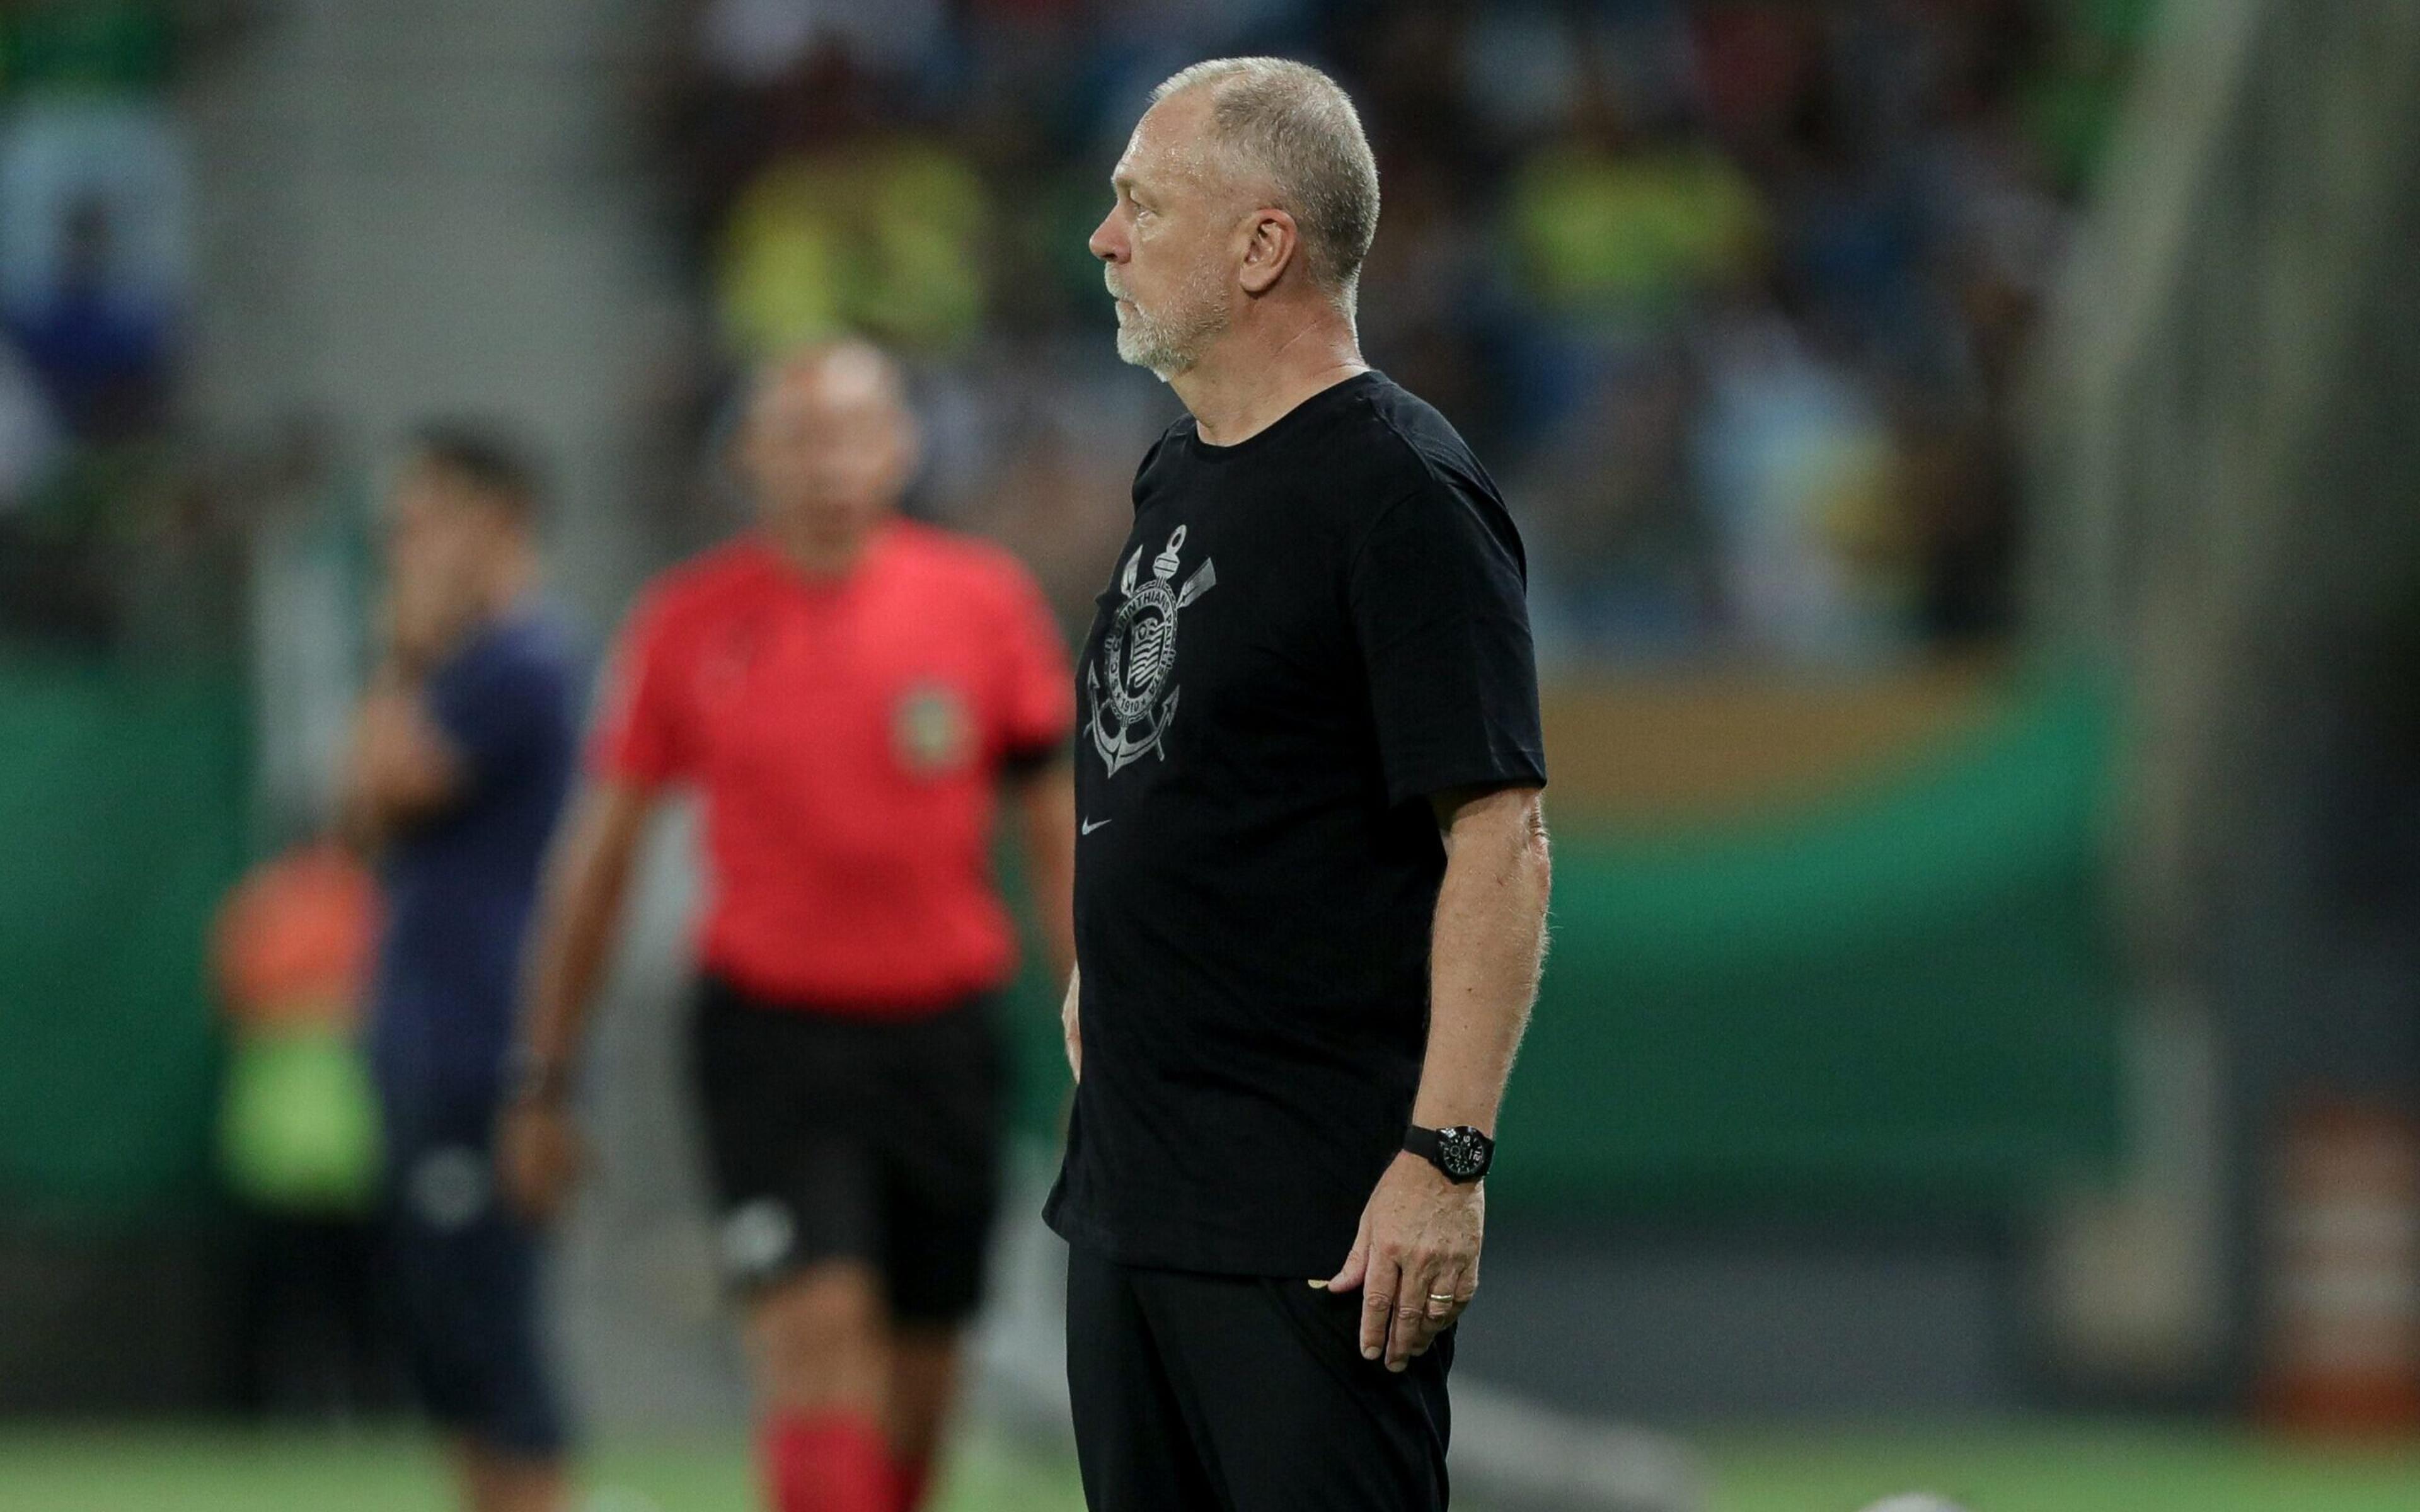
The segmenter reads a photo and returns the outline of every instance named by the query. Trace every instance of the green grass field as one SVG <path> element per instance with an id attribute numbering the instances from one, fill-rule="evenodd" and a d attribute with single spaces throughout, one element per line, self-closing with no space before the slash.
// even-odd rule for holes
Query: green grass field
<path id="1" fill-rule="evenodd" d="M 1702 1442 L 1716 1481 L 1713 1512 L 1849 1512 L 1886 1493 L 1925 1489 L 1956 1498 L 1975 1512 L 2413 1512 L 2420 1507 L 2420 1451 L 2322 1451 L 2273 1445 L 2213 1431 L 2082 1424 L 1932 1432 L 1849 1430 L 1718 1431 Z M 441 1463 L 412 1436 L 388 1432 L 351 1436 L 18 1426 L 0 1430 L 0 1512 L 445 1512 Z M 584 1512 L 753 1512 L 751 1473 L 743 1454 L 732 1447 L 608 1447 L 591 1464 Z M 1020 1450 L 993 1436 L 974 1435 L 948 1475 L 939 1512 L 1081 1512 L 1072 1468 L 1063 1457 Z"/>

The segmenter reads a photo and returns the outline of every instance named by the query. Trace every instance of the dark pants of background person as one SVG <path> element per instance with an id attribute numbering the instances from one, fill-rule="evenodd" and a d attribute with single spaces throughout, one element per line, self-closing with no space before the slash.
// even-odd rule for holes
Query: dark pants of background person
<path id="1" fill-rule="evenodd" d="M 391 1412 L 402 1403 L 405 1393 L 393 1318 L 379 1263 L 380 1228 L 365 1217 L 249 1210 L 242 1229 L 243 1271 L 237 1317 L 239 1364 L 238 1400 L 242 1411 L 265 1416 L 316 1422 L 341 1422 Z"/>
<path id="2" fill-rule="evenodd" d="M 492 1180 L 495 1100 L 491 1093 L 388 1088 L 384 1096 L 390 1172 L 384 1243 L 407 1365 L 421 1406 L 437 1424 L 489 1452 L 539 1464 L 558 1459 L 566 1452 L 566 1424 L 545 1350 L 540 1294 L 541 1248 L 538 1236 L 507 1208 Z"/>

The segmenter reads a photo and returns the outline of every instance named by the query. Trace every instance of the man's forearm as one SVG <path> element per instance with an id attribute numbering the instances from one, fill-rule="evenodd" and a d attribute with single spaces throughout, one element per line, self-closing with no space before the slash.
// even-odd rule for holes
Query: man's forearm
<path id="1" fill-rule="evenodd" d="M 403 826 L 447 803 L 460 787 L 459 764 L 432 726 L 423 705 L 424 686 L 388 664 L 375 673 L 355 712 L 340 798 L 340 826 L 364 850 L 371 849 Z"/>
<path id="2" fill-rule="evenodd" d="M 1535 996 L 1544 949 L 1551 867 L 1546 833 L 1536 792 L 1517 789 L 1490 794 L 1463 806 L 1448 832 L 1448 861 L 1436 909 L 1432 946 L 1430 1029 L 1413 1121 L 1427 1128 L 1471 1125 L 1492 1134 L 1510 1071 Z"/>

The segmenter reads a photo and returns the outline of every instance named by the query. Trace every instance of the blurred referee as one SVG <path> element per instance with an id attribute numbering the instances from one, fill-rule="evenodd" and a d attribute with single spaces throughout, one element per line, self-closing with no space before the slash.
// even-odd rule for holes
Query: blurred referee
<path id="1" fill-rule="evenodd" d="M 1171 382 L 1189 411 L 1144 456 L 1134 489 L 1135 517 L 1080 656 L 1076 922 L 1080 975 L 1067 996 L 1079 1082 L 1064 1167 L 1047 1214 L 1070 1244 L 1068 1367 L 1084 1486 L 1094 1512 L 1445 1508 L 1450 1328 L 1475 1291 L 1495 1116 L 1539 975 L 1548 883 L 1542 748 L 1521 543 L 1490 479 L 1445 420 L 1360 361 L 1353 317 L 1357 275 L 1377 224 L 1376 169 L 1351 102 L 1328 78 L 1300 64 L 1247 58 L 1201 64 L 1164 83 L 1114 172 L 1115 206 L 1090 239 L 1117 303 L 1119 354 Z"/>
<path id="2" fill-rule="evenodd" d="M 473 1512 L 554 1512 L 565 1504 L 565 1426 L 540 1342 L 535 1236 L 495 1197 L 490 1147 L 511 1041 L 519 965 L 544 852 L 561 811 L 576 761 L 578 671 L 566 633 L 536 599 L 539 486 L 530 462 L 486 426 L 449 423 L 421 431 L 392 496 L 388 537 L 388 653 L 359 712 L 345 793 L 349 828 L 380 852 L 388 909 L 372 1001 L 369 1055 L 380 1098 L 387 1146 L 386 1257 L 412 1374 L 425 1408 L 451 1435 L 465 1504 Z"/>
<path id="3" fill-rule="evenodd" d="M 694 1058 L 730 1277 L 741 1295 L 763 1419 L 759 1450 L 775 1512 L 898 1512 L 921 1503 L 954 1385 L 959 1331 L 977 1306 L 997 1195 L 1002 1104 L 991 999 L 1013 973 L 1014 932 L 991 880 L 990 834 L 1002 784 L 1021 810 L 1034 902 L 1057 953 L 1066 956 L 1072 839 L 1069 674 L 1053 620 L 1022 567 L 1000 549 L 895 518 L 892 508 L 914 469 L 915 439 L 894 368 L 872 347 L 845 343 L 779 363 L 758 378 L 738 446 L 760 528 L 659 579 L 631 616 L 582 791 L 552 865 L 525 1016 L 525 1078 L 504 1133 L 508 1178 L 534 1212 L 556 1207 L 577 1164 L 562 1093 L 647 813 L 675 783 L 703 795 L 708 892 Z"/>

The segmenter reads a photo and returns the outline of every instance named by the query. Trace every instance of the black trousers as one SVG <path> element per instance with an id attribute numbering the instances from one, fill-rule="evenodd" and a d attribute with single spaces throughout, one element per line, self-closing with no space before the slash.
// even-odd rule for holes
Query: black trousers
<path id="1" fill-rule="evenodd" d="M 988 1236 L 998 1209 L 1005 1103 L 1004 1066 L 991 1000 L 981 995 L 926 1017 L 898 1022 L 847 1018 L 809 1007 L 768 1002 L 709 975 L 694 1025 L 694 1071 L 722 1233 L 725 1275 L 743 1294 L 780 1282 L 814 1264 L 836 1259 L 864 1260 L 881 1274 L 892 1317 L 905 1322 L 958 1323 L 971 1317 L 982 1300 Z"/>
<path id="2" fill-rule="evenodd" d="M 1455 1338 L 1450 1329 L 1400 1375 L 1361 1357 L 1357 1345 L 1360 1296 L 1311 1288 L 1303 1277 L 1235 1277 L 1122 1266 L 1078 1246 L 1070 1255 L 1067 1303 L 1068 1372 L 1082 1481 L 1090 1512 L 1438 1512 L 1448 1506 L 1449 1373 Z"/>

